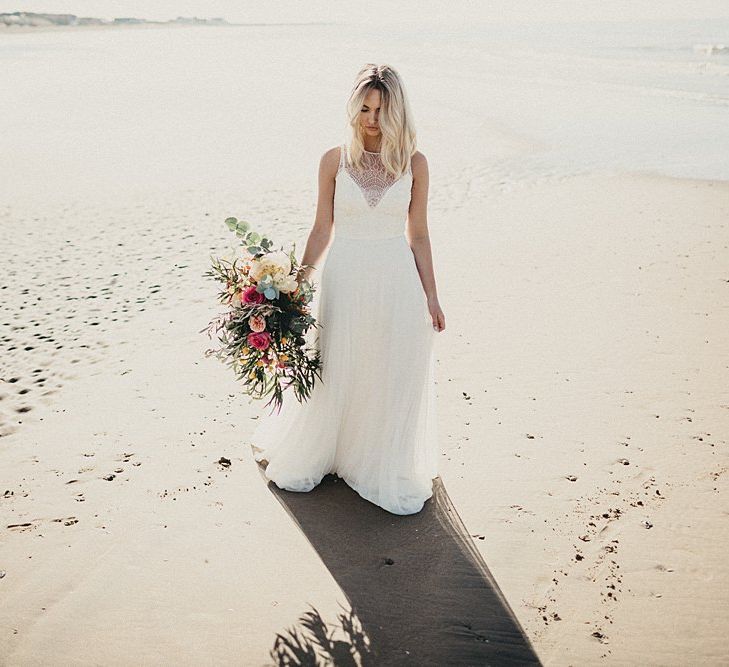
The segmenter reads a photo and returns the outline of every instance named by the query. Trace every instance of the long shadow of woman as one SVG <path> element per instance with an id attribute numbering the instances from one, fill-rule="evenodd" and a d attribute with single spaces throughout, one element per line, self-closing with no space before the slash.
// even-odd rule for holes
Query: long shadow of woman
<path id="1" fill-rule="evenodd" d="M 541 664 L 513 612 L 477 550 L 449 498 L 440 478 L 434 479 L 434 493 L 418 514 L 397 516 L 361 498 L 336 475 L 330 474 L 314 489 L 306 493 L 283 491 L 270 481 L 269 488 L 303 532 L 342 589 L 352 610 L 349 616 L 339 615 L 350 642 L 328 640 L 326 625 L 315 610 L 301 617 L 301 624 L 314 640 L 297 648 L 303 637 L 295 630 L 287 636 L 279 634 L 271 654 L 278 664 L 393 665 L 518 665 Z M 318 662 L 312 656 L 318 651 L 326 661 Z"/>

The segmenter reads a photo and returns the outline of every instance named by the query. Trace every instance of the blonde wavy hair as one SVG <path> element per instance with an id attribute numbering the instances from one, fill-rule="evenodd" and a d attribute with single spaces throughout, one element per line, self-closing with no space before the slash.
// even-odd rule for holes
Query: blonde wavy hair
<path id="1" fill-rule="evenodd" d="M 413 117 L 402 79 L 395 69 L 386 64 L 380 65 L 368 63 L 358 72 L 346 106 L 349 125 L 349 133 L 348 152 L 351 166 L 360 171 L 364 166 L 362 158 L 364 151 L 363 131 L 360 123 L 359 116 L 366 96 L 371 89 L 379 89 L 381 98 L 379 125 L 382 136 L 380 151 L 380 157 L 385 167 L 390 173 L 399 178 L 408 168 L 412 154 L 416 151 L 416 133 L 413 121 Z"/>

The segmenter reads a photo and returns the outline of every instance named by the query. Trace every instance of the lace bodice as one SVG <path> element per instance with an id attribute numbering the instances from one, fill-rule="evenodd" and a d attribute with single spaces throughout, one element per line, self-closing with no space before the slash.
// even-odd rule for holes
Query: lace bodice
<path id="1" fill-rule="evenodd" d="M 341 151 L 341 160 L 344 167 L 355 182 L 363 192 L 368 204 L 372 207 L 376 206 L 386 191 L 397 179 L 391 174 L 386 169 L 380 158 L 380 153 L 365 151 L 363 154 L 363 161 L 366 168 L 362 171 L 355 170 L 353 166 L 344 163 L 345 156 L 343 151 Z"/>
<path id="2" fill-rule="evenodd" d="M 334 202 L 334 216 L 335 234 L 352 238 L 387 238 L 404 234 L 410 200 L 412 177 L 410 165 L 401 177 L 397 178 L 387 172 L 379 154 L 365 151 L 363 158 L 365 168 L 358 172 L 348 161 L 346 145 L 341 145 L 340 150 L 340 161 L 336 179 Z"/>

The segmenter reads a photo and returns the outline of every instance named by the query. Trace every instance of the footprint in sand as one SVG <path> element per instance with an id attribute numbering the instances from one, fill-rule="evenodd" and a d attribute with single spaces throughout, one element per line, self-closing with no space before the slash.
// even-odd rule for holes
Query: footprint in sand
<path id="1" fill-rule="evenodd" d="M 38 523 L 36 519 L 35 521 L 12 524 L 8 524 L 6 528 L 13 530 L 17 532 L 24 532 L 32 529 L 37 527 L 36 523 Z"/>
<path id="2" fill-rule="evenodd" d="M 66 526 L 72 525 L 76 523 L 78 523 L 78 519 L 74 516 L 70 516 L 72 517 L 64 517 L 52 519 L 53 522 L 61 522 Z"/>

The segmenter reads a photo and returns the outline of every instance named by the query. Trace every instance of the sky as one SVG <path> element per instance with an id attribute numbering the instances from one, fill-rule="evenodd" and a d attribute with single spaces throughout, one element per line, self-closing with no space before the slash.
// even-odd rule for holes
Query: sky
<path id="1" fill-rule="evenodd" d="M 430 0 L 369 0 L 365 2 L 350 0 L 280 0 L 269 3 L 244 0 L 0 0 L 0 13 L 19 11 L 50 13 L 66 13 L 103 18 L 130 17 L 165 20 L 181 16 L 197 16 L 203 18 L 221 17 L 233 22 L 351 22 L 376 24 L 386 19 L 401 24 L 410 21 L 487 22 L 535 22 L 639 20 L 652 19 L 688 19 L 729 18 L 729 0 L 694 0 L 690 2 L 673 0 L 504 0 Z"/>

